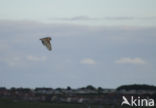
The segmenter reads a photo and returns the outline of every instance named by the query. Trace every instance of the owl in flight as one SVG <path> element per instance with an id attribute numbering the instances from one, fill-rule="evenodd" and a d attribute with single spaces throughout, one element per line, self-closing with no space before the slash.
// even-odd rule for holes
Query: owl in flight
<path id="1" fill-rule="evenodd" d="M 44 37 L 46 38 L 42 38 L 40 39 L 43 45 L 46 46 L 49 51 L 51 51 L 52 50 L 51 43 L 50 44 L 51 37 Z"/>

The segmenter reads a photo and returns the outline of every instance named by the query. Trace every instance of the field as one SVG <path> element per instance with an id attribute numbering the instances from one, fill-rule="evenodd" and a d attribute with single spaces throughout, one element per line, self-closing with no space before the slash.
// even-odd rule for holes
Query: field
<path id="1" fill-rule="evenodd" d="M 94 105 L 80 104 L 74 104 L 60 103 L 62 104 L 56 103 L 51 103 L 35 102 L 15 102 L 8 100 L 4 100 L 0 99 L 0 108 L 131 108 L 133 107 L 129 107 L 113 106 L 98 105 Z M 149 107 L 140 107 L 143 108 L 151 108 Z M 154 108 L 153 106 L 152 108 Z"/>
<path id="2" fill-rule="evenodd" d="M 112 108 L 110 107 L 106 107 L 99 105 L 89 105 L 75 104 L 58 104 L 44 103 L 37 103 L 39 102 L 35 103 L 23 102 L 18 103 L 20 102 L 15 102 L 17 103 L 0 103 L 0 108 Z"/>
<path id="3" fill-rule="evenodd" d="M 0 100 L 0 108 L 118 108 L 116 107 L 111 107 L 99 105 L 94 105 L 80 104 L 70 104 L 60 103 L 62 104 L 56 103 L 50 103 L 36 102 L 15 102 L 8 100 Z"/>

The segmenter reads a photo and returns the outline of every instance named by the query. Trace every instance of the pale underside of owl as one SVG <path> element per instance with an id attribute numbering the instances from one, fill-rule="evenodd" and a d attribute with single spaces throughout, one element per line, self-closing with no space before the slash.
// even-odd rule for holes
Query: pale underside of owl
<path id="1" fill-rule="evenodd" d="M 43 45 L 46 46 L 49 51 L 53 50 L 52 49 L 51 42 L 50 44 L 51 38 L 52 37 L 44 37 L 46 38 L 42 38 L 40 39 Z"/>

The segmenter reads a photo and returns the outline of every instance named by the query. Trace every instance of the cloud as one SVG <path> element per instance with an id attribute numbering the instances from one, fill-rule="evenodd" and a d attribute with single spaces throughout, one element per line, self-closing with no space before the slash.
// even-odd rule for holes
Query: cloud
<path id="1" fill-rule="evenodd" d="M 51 20 L 58 20 L 71 21 L 84 20 L 98 20 L 100 18 L 94 18 L 87 16 L 77 16 L 73 17 L 69 17 L 71 18 L 68 17 L 56 18 L 51 18 Z"/>
<path id="2" fill-rule="evenodd" d="M 95 19 L 95 21 L 100 20 L 98 21 L 107 20 L 156 20 L 156 16 L 145 17 L 141 17 L 129 16 L 111 16 L 101 17 L 97 17 L 83 16 L 77 16 L 73 17 L 66 17 L 54 18 L 50 18 L 50 20 L 54 20 L 67 21 L 83 21 L 90 20 L 94 21 Z"/>
<path id="3" fill-rule="evenodd" d="M 4 63 L 11 67 L 18 66 L 20 65 L 22 60 L 21 59 L 20 57 L 4 57 L 0 59 L 0 62 Z"/>
<path id="4" fill-rule="evenodd" d="M 124 16 L 119 16 L 117 17 L 104 17 L 103 20 L 132 20 L 136 18 L 132 17 Z"/>
<path id="5" fill-rule="evenodd" d="M 0 61 L 0 62 L 6 64 L 10 67 L 18 67 L 21 66 L 19 67 L 23 66 L 21 67 L 28 65 L 29 63 L 27 62 L 43 62 L 47 60 L 47 57 L 43 56 L 34 56 L 31 55 L 27 56 L 10 56 L 12 57 L 6 56 L 2 58 L 1 56 Z"/>
<path id="6" fill-rule="evenodd" d="M 96 64 L 95 60 L 94 60 L 90 58 L 87 58 L 83 59 L 79 62 L 82 64 Z"/>
<path id="7" fill-rule="evenodd" d="M 103 77 L 104 75 L 106 80 L 114 74 L 114 71 L 121 72 L 121 69 L 127 72 L 131 77 L 135 77 L 137 82 L 138 77 L 142 79 L 146 79 L 151 82 L 156 79 L 152 76 L 154 76 L 153 71 L 155 71 L 155 61 L 156 55 L 154 54 L 155 50 L 156 42 L 156 27 L 137 27 L 124 28 L 116 26 L 90 26 L 71 24 L 63 24 L 51 23 L 51 24 L 27 22 L 23 21 L 15 21 L 5 22 L 1 21 L 0 24 L 0 40 L 4 40 L 0 44 L 1 49 L 0 54 L 0 59 L 6 58 L 7 62 L 0 61 L 0 70 L 2 74 L 1 77 L 2 82 L 11 80 L 11 78 L 18 82 L 18 78 L 13 77 L 18 75 L 22 79 L 27 78 L 23 81 L 26 85 L 28 80 L 33 81 L 35 75 L 38 74 L 38 79 L 45 78 L 45 81 L 51 82 L 50 78 L 46 79 L 49 76 L 53 76 L 57 85 L 59 80 L 56 78 L 60 76 L 65 80 L 72 79 L 68 84 L 75 78 L 78 79 L 75 81 L 84 81 L 84 84 L 86 84 L 85 80 L 89 72 L 92 76 L 87 80 L 91 81 L 96 77 L 95 81 L 93 83 L 97 81 L 101 81 L 97 79 L 104 79 Z M 149 67 L 142 65 L 142 67 L 136 69 L 133 64 L 129 69 L 121 67 L 116 69 L 117 64 L 115 64 L 113 58 L 118 58 L 114 60 L 121 59 L 117 57 L 125 57 L 123 55 L 129 55 L 130 59 L 134 55 L 139 55 L 139 57 L 143 57 L 147 58 L 149 62 L 153 66 Z M 43 48 L 39 38 L 46 36 L 42 34 L 47 34 L 53 38 L 52 43 L 54 50 L 51 52 L 44 51 L 45 49 Z M 130 73 L 131 69 L 136 73 L 143 73 L 142 77 L 134 75 L 134 73 Z M 117 75 L 113 79 L 117 80 L 124 77 Z M 88 68 L 83 66 L 92 66 L 95 68 Z M 64 61 L 69 58 L 72 61 Z M 74 82 L 74 84 L 78 84 L 80 82 Z M 100 84 L 106 83 L 108 82 L 100 82 Z M 96 70 L 99 73 L 92 72 Z M 84 60 L 88 58 L 92 60 Z M 137 42 L 141 40 L 144 42 Z M 131 79 L 125 81 L 130 81 L 131 83 Z M 46 68 L 45 72 L 42 71 Z M 83 56 L 85 58 L 79 58 Z M 79 61 L 76 63 L 73 61 Z M 148 76 L 149 72 L 151 76 Z M 32 77 L 32 80 L 28 79 Z M 11 82 L 10 85 L 14 85 Z M 50 67 L 53 66 L 53 69 Z M 41 82 L 41 84 L 45 84 Z"/>
<path id="8" fill-rule="evenodd" d="M 137 58 L 122 57 L 124 58 L 120 58 L 120 59 L 115 61 L 115 63 L 120 64 L 144 64 L 148 63 L 141 58 L 135 57 Z"/>
<path id="9" fill-rule="evenodd" d="M 135 18 L 131 17 L 122 16 L 116 17 L 103 17 L 99 18 L 101 17 L 97 17 L 83 16 L 74 16 L 76 17 L 72 17 L 68 18 L 70 17 L 55 18 L 51 18 L 51 20 L 56 20 L 69 21 L 80 21 L 93 20 L 97 20 L 95 21 L 100 20 L 98 21 L 103 20 L 131 20 Z"/>
<path id="10" fill-rule="evenodd" d="M 30 55 L 30 56 L 25 57 L 27 58 L 27 60 L 35 62 L 47 61 L 45 60 L 47 59 L 46 56 L 43 56 L 39 57 Z"/>
<path id="11" fill-rule="evenodd" d="M 0 51 L 5 51 L 9 49 L 9 45 L 7 44 L 1 44 L 0 42 Z"/>
<path id="12" fill-rule="evenodd" d="M 9 50 L 10 47 L 8 43 L 6 42 L 8 41 L 0 40 L 0 52 L 4 51 Z"/>

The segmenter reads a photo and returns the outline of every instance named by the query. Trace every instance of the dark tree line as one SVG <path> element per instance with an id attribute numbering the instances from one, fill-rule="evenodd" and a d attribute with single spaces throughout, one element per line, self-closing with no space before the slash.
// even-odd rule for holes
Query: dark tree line
<path id="1" fill-rule="evenodd" d="M 143 85 L 136 84 L 132 84 L 134 85 L 126 85 L 118 86 L 120 87 L 116 88 L 117 92 L 119 90 L 143 90 L 156 91 L 156 86 L 150 85 L 141 84 Z M 0 87 L 0 90 L 4 90 L 17 91 L 29 92 L 33 90 L 33 89 L 29 88 L 15 88 L 15 87 L 8 89 L 4 87 Z M 104 88 L 100 87 L 97 88 L 91 85 L 87 85 L 89 86 L 79 88 L 79 89 L 84 90 L 95 90 L 99 91 L 99 92 L 104 90 Z M 34 90 L 36 91 L 45 89 L 43 90 L 52 90 L 54 89 L 52 88 L 48 88 L 44 87 L 42 88 L 35 88 Z M 67 90 L 71 90 L 73 89 L 69 86 L 66 88 L 65 89 Z M 53 90 L 61 90 L 59 91 L 63 90 L 63 88 L 57 88 Z"/>
<path id="2" fill-rule="evenodd" d="M 156 86 L 150 85 L 144 85 L 146 84 L 141 85 L 137 84 L 132 84 L 134 85 L 123 85 L 117 88 L 117 90 L 124 90 L 122 89 L 127 90 L 147 90 L 156 91 Z"/>

